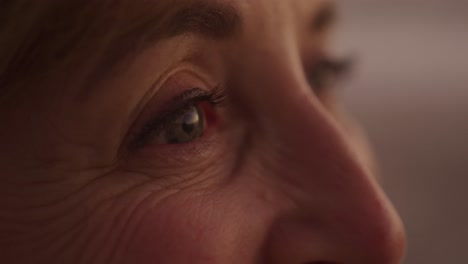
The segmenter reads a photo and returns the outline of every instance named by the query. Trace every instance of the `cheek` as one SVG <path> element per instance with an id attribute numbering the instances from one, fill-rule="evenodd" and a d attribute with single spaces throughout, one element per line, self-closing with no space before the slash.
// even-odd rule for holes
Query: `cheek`
<path id="1" fill-rule="evenodd" d="M 220 263 L 221 256 L 225 255 L 225 251 L 230 251 L 230 245 L 226 242 L 233 239 L 236 227 L 235 223 L 228 217 L 222 213 L 223 208 L 218 207 L 227 203 L 221 200 L 217 202 L 218 206 L 213 205 L 211 199 L 205 198 L 198 198 L 186 199 L 178 197 L 172 197 L 163 202 L 165 204 L 152 208 L 148 208 L 147 211 L 135 227 L 134 235 L 129 244 L 129 249 L 126 255 L 133 258 L 127 263 Z"/>
<path id="2" fill-rule="evenodd" d="M 134 236 L 129 244 L 130 247 L 127 256 L 132 256 L 134 263 L 209 263 L 215 259 L 214 253 L 209 251 L 213 246 L 209 244 L 211 238 L 215 237 L 216 223 L 221 220 L 213 219 L 193 220 L 197 217 L 186 207 L 182 207 L 186 210 L 169 209 L 165 208 L 156 208 L 145 216 L 143 220 L 139 222 L 134 232 Z"/>
<path id="3" fill-rule="evenodd" d="M 126 256 L 132 257 L 123 263 L 194 263 L 243 263 L 247 259 L 256 258 L 269 225 L 269 221 L 273 218 L 272 211 L 258 195 L 244 188 L 231 185 L 208 195 L 196 196 L 179 193 L 162 201 L 159 205 L 151 208 L 147 207 L 143 217 L 135 220 L 133 235 L 129 241 Z"/>

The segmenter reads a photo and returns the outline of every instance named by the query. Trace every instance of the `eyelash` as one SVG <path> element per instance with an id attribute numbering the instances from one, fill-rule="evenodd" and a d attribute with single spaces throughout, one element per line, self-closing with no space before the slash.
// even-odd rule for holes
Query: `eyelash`
<path id="1" fill-rule="evenodd" d="M 315 64 L 312 71 L 308 76 L 310 82 L 312 86 L 316 93 L 319 93 L 323 91 L 327 88 L 324 82 L 320 82 L 324 80 L 313 80 L 313 78 L 317 78 L 324 77 L 329 74 L 335 79 L 340 79 L 352 72 L 353 67 L 354 63 L 353 59 L 347 57 L 339 59 L 333 59 L 324 57 Z"/>
<path id="2" fill-rule="evenodd" d="M 194 88 L 186 91 L 172 99 L 172 103 L 169 109 L 165 110 L 143 127 L 140 132 L 131 145 L 131 149 L 137 149 L 144 146 L 154 136 L 167 127 L 169 123 L 183 115 L 189 108 L 203 103 L 207 103 L 213 107 L 218 107 L 223 106 L 227 98 L 225 89 L 219 86 L 218 86 L 209 91 L 206 91 L 199 88 Z"/>

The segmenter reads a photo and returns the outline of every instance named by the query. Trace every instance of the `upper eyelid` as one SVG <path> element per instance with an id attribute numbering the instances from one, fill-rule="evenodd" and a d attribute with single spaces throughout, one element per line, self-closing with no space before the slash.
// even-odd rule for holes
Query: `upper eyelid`
<path id="1" fill-rule="evenodd" d="M 206 71 L 202 68 L 193 63 L 194 62 L 184 60 L 169 68 L 159 76 L 152 86 L 151 91 L 148 92 L 148 97 L 151 97 L 158 93 L 157 91 L 161 90 L 168 81 L 175 76 L 179 74 L 187 74 L 192 76 L 196 78 L 199 82 L 203 84 L 204 87 L 211 87 L 210 83 L 215 83 L 211 81 L 210 75 L 205 73 Z"/>

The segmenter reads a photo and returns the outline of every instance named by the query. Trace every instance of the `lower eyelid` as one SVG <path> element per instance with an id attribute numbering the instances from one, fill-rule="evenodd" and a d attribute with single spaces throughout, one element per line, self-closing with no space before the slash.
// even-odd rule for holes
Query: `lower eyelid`
<path id="1" fill-rule="evenodd" d="M 216 129 L 208 128 L 199 139 L 183 144 L 149 144 L 141 148 L 134 153 L 133 158 L 140 160 L 148 160 L 155 163 L 161 163 L 161 164 L 181 162 L 183 163 L 192 161 L 195 162 L 199 159 L 204 159 L 206 156 L 220 148 L 219 145 L 221 140 L 216 131 Z"/>

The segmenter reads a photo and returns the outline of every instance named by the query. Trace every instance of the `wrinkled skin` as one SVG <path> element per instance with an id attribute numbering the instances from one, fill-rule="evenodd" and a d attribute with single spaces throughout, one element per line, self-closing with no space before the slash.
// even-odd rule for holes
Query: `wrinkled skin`
<path id="1" fill-rule="evenodd" d="M 298 0 L 238 0 L 229 2 L 240 14 L 242 26 L 235 36 L 219 40 L 188 34 L 173 37 L 148 47 L 117 73 L 112 74 L 84 95 L 82 91 L 89 67 L 78 64 L 28 87 L 27 92 L 15 94 L 9 103 L 2 103 L 0 142 L 0 263 L 41 263 L 133 263 L 314 263 L 395 264 L 401 261 L 405 245 L 404 233 L 398 216 L 377 183 L 371 158 L 360 130 L 340 108 L 332 86 L 317 97 L 307 80 L 306 73 L 315 50 L 327 50 L 327 34 L 314 35 L 307 31 L 307 24 L 322 1 Z M 153 111 L 185 89 L 196 87 L 210 89 L 221 83 L 229 91 L 230 103 L 215 110 L 218 125 L 193 142 L 182 144 L 147 144 L 135 150 L 126 149 L 126 138 L 137 125 L 152 115 Z"/>

